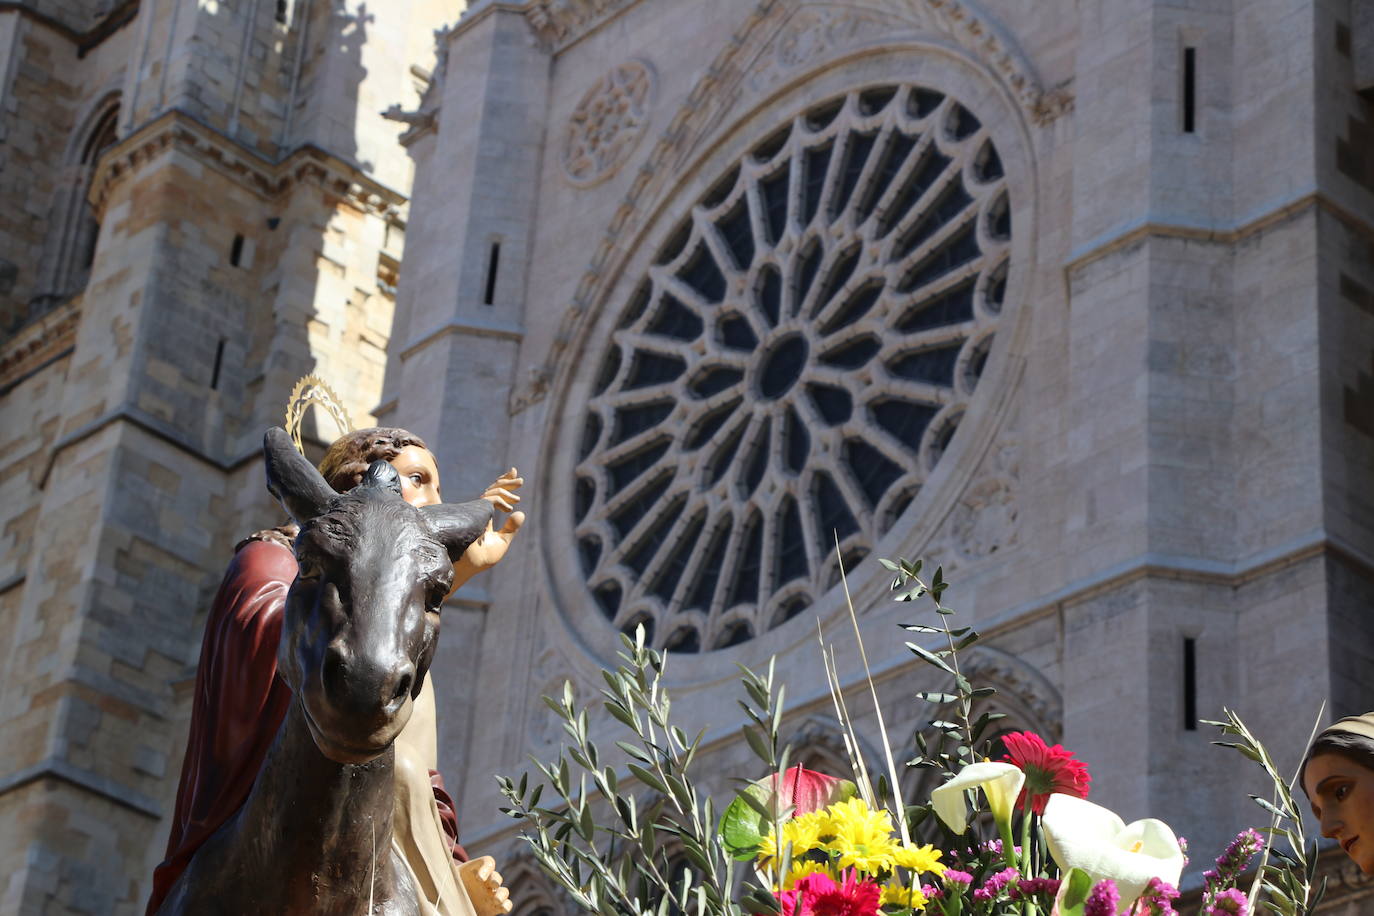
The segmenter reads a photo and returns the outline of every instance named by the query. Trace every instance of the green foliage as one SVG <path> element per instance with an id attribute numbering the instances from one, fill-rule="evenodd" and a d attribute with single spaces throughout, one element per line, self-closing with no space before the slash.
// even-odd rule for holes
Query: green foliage
<path id="1" fill-rule="evenodd" d="M 1258 891 L 1262 889 L 1266 899 L 1259 901 L 1277 916 L 1308 916 L 1316 910 L 1326 890 L 1326 878 L 1316 883 L 1317 841 L 1308 846 L 1303 825 L 1302 812 L 1292 793 L 1293 781 L 1284 781 L 1267 749 L 1233 710 L 1223 709 L 1225 721 L 1203 720 L 1207 724 L 1219 728 L 1223 734 L 1239 739 L 1214 741 L 1215 745 L 1232 748 L 1261 767 L 1272 782 L 1274 791 L 1271 800 L 1252 795 L 1251 799 L 1271 817 L 1270 827 L 1265 831 L 1270 837 L 1256 880 L 1257 885 L 1249 891 L 1252 904 L 1257 901 Z M 1272 844 L 1281 836 L 1290 848 L 1286 852 Z M 1268 861 L 1271 855 L 1278 860 L 1277 864 Z"/>
<path id="2" fill-rule="evenodd" d="M 1087 899 L 1091 892 L 1093 885 L 1091 877 L 1081 869 L 1075 867 L 1070 869 L 1062 876 L 1061 881 L 1065 886 L 1058 912 L 1059 916 L 1083 916 Z"/>
<path id="3" fill-rule="evenodd" d="M 897 602 L 915 602 L 927 597 L 933 605 L 935 619 L 932 624 L 919 623 L 905 624 L 902 628 L 912 633 L 943 638 L 944 645 L 934 648 L 915 642 L 905 643 L 912 653 L 952 682 L 952 692 L 920 692 L 915 695 L 936 708 L 936 717 L 928 723 L 936 734 L 933 741 L 923 732 L 916 734 L 918 755 L 907 763 L 909 767 L 939 770 L 943 778 L 951 777 L 968 764 L 989 755 L 991 744 L 988 728 L 1006 715 L 987 712 L 972 720 L 974 702 L 997 693 L 993 687 L 975 688 L 960 670 L 959 654 L 976 644 L 980 636 L 972 627 L 950 625 L 957 612 L 943 604 L 942 596 L 950 584 L 944 579 L 942 568 L 937 567 L 928 582 L 921 578 L 923 561 L 910 562 L 900 558 L 896 562 L 881 558 L 878 563 L 896 575 L 889 586 Z M 930 818 L 928 805 L 907 809 L 913 827 L 924 819 L 937 824 L 939 818 Z"/>
<path id="4" fill-rule="evenodd" d="M 603 671 L 602 702 L 608 714 L 628 732 L 628 739 L 614 742 L 624 759 L 621 774 L 588 736 L 588 710 L 575 708 L 571 686 L 566 684 L 561 699 L 543 698 L 561 720 L 569 740 L 552 763 L 531 759 L 543 779 L 496 777 L 510 806 L 501 811 L 525 824 L 523 837 L 544 869 L 583 910 L 603 916 L 737 916 L 742 913 L 777 913 L 776 904 L 765 890 L 750 886 L 735 900 L 735 848 L 722 837 L 712 800 L 698 793 L 690 770 L 705 731 L 691 738 L 670 722 L 671 700 L 662 682 L 666 655 L 645 646 L 642 626 L 633 639 L 622 637 L 621 664 L 613 671 Z M 748 700 L 740 702 L 750 722 L 743 731 L 747 743 L 773 773 L 786 767 L 787 750 L 779 745 L 778 730 L 782 709 L 782 690 L 775 691 L 772 666 L 764 677 L 744 669 L 742 680 Z M 633 791 L 622 791 L 621 781 L 629 776 L 650 792 L 637 798 Z M 540 804 L 546 786 L 554 798 Z M 675 870 L 684 859 L 688 867 Z"/>

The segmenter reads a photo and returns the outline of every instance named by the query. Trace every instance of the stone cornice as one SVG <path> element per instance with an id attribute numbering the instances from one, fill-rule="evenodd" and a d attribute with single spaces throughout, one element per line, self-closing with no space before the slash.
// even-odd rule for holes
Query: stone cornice
<path id="1" fill-rule="evenodd" d="M 639 0 L 530 0 L 524 11 L 527 19 L 545 47 L 555 51 L 562 50 L 608 21 Z"/>
<path id="2" fill-rule="evenodd" d="M 26 325 L 12 338 L 0 345 L 0 397 L 7 395 L 16 385 L 51 363 L 73 350 L 80 319 L 80 308 L 77 299 L 58 306 L 51 311 Z"/>
<path id="3" fill-rule="evenodd" d="M 76 46 L 77 56 L 81 58 L 134 19 L 140 8 L 140 0 L 125 0 L 112 9 L 98 22 L 90 28 L 82 31 L 56 17 L 42 13 L 22 2 L 0 2 L 0 14 L 13 13 L 52 31 Z"/>
<path id="4" fill-rule="evenodd" d="M 187 154 L 268 200 L 275 199 L 300 184 L 313 184 L 325 188 L 360 210 L 384 217 L 407 205 L 409 197 L 375 180 L 356 165 L 312 144 L 301 145 L 274 162 L 182 111 L 172 109 L 136 129 L 105 154 L 93 179 L 89 199 L 98 214 L 103 211 L 113 187 L 170 148 Z"/>
<path id="5" fill-rule="evenodd" d="M 1234 245 L 1251 237 L 1260 235 L 1294 216 L 1317 210 L 1330 214 L 1349 229 L 1370 239 L 1374 239 L 1374 226 L 1327 194 L 1318 191 L 1302 194 L 1263 213 L 1235 224 L 1199 225 L 1176 224 L 1160 221 L 1147 221 L 1116 233 L 1107 238 L 1096 241 L 1073 252 L 1064 266 L 1065 277 L 1070 278 L 1088 265 L 1149 239 L 1171 239 L 1225 245 Z"/>

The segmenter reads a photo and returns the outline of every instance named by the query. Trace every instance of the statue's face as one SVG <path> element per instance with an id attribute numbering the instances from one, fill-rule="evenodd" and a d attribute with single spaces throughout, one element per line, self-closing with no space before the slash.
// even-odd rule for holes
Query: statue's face
<path id="1" fill-rule="evenodd" d="M 1319 822 L 1323 836 L 1337 840 L 1347 854 L 1365 874 L 1374 874 L 1374 771 L 1339 752 L 1319 753 L 1308 761 L 1304 773 L 1304 787 L 1310 799 L 1314 815 Z"/>
<path id="2" fill-rule="evenodd" d="M 434 457 L 427 449 L 414 445 L 404 447 L 390 463 L 397 471 L 401 479 L 402 495 L 405 501 L 418 508 L 441 503 L 439 476 Z"/>

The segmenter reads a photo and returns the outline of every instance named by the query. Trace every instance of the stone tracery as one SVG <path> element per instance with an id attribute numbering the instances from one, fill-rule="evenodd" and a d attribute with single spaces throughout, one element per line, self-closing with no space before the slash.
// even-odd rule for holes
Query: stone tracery
<path id="1" fill-rule="evenodd" d="M 887 85 L 849 93 L 807 111 L 766 138 L 699 200 L 666 243 L 621 314 L 596 378 L 577 468 L 575 518 L 584 571 L 606 616 L 623 630 L 645 622 L 656 642 L 684 652 L 720 648 L 740 643 L 795 616 L 835 582 L 834 531 L 848 565 L 863 557 L 904 512 L 954 434 L 978 379 L 1002 308 L 1011 227 L 1007 191 L 999 157 L 977 117 L 953 99 L 920 87 Z"/>
<path id="2" fill-rule="evenodd" d="M 581 187 L 591 186 L 609 177 L 633 149 L 644 132 L 654 89 L 653 69 L 644 61 L 632 59 L 611 69 L 589 89 L 570 117 L 565 133 L 562 160 L 565 174 L 570 182 Z"/>

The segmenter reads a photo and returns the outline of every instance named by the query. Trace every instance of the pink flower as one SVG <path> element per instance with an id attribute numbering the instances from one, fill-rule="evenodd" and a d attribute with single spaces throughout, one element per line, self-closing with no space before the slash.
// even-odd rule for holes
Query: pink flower
<path id="1" fill-rule="evenodd" d="M 873 880 L 860 880 L 854 870 L 850 869 L 843 873 L 843 883 L 838 883 L 825 873 L 810 874 L 798 880 L 793 890 L 778 894 L 783 916 L 874 916 L 878 913 L 881 890 Z"/>
<path id="2" fill-rule="evenodd" d="M 969 886 L 973 880 L 973 876 L 969 873 L 959 870 L 947 868 L 942 876 L 946 885 L 961 885 L 965 887 Z"/>
<path id="3" fill-rule="evenodd" d="M 1057 895 L 1060 884 L 1059 879 L 1043 877 L 1023 878 L 1009 887 L 1009 895 L 1012 900 L 1019 900 L 1029 897 L 1040 895 L 1052 898 Z"/>
<path id="4" fill-rule="evenodd" d="M 1019 873 L 1017 869 L 1009 867 L 990 876 L 981 887 L 975 890 L 973 895 L 975 900 L 982 902 L 994 900 L 1009 883 L 1018 877 Z"/>
<path id="5" fill-rule="evenodd" d="M 1049 796 L 1055 792 L 1087 799 L 1091 777 L 1085 764 L 1073 758 L 1072 754 L 1059 745 L 1047 746 L 1042 738 L 1033 732 L 1020 732 L 1004 735 L 1002 739 L 1008 753 L 1002 760 L 1013 764 L 1025 772 L 1025 783 L 1017 803 L 1017 807 L 1024 807 L 1028 795 L 1035 814 L 1043 815 Z"/>
<path id="6" fill-rule="evenodd" d="M 1235 888 L 1230 888 L 1217 894 L 1214 900 L 1211 904 L 1204 907 L 1204 916 L 1249 916 L 1248 898 L 1243 892 Z"/>
<path id="7" fill-rule="evenodd" d="M 1247 828 L 1236 836 L 1217 859 L 1215 868 L 1204 872 L 1205 893 L 1213 893 L 1219 888 L 1225 888 L 1234 885 L 1239 877 L 1249 866 L 1252 860 L 1265 846 L 1264 837 L 1254 828 Z"/>
<path id="8" fill-rule="evenodd" d="M 1120 895 L 1114 882 L 1110 879 L 1106 879 L 1097 883 L 1090 892 L 1084 904 L 1083 912 L 1084 916 L 1116 916 L 1120 900 Z"/>
<path id="9" fill-rule="evenodd" d="M 1150 881 L 1140 898 L 1139 907 L 1140 916 L 1179 916 L 1174 908 L 1173 903 L 1179 896 L 1178 890 L 1171 884 L 1156 877 Z"/>

